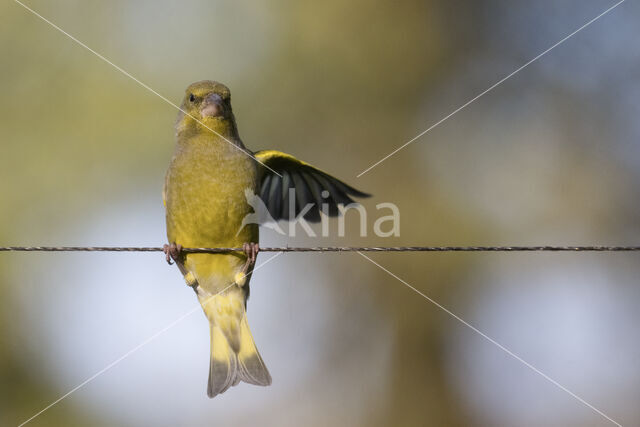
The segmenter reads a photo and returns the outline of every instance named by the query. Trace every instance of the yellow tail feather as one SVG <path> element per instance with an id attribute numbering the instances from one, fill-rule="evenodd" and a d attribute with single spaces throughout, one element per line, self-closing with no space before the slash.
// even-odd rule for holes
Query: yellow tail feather
<path id="1" fill-rule="evenodd" d="M 272 379 L 264 362 L 255 345 L 248 323 L 247 317 L 245 312 L 241 322 L 241 344 L 239 353 L 237 354 L 239 363 L 239 375 L 241 380 L 254 385 L 267 386 L 271 384 Z"/>
<path id="2" fill-rule="evenodd" d="M 237 385 L 241 381 L 256 385 L 267 386 L 271 384 L 271 377 L 256 347 L 248 325 L 246 313 L 243 313 L 240 324 L 239 337 L 235 334 L 233 341 L 240 344 L 237 352 L 230 344 L 228 337 L 229 333 L 224 333 L 221 327 L 212 323 L 210 328 L 211 332 L 211 355 L 208 386 L 207 394 L 211 398 L 226 391 L 229 387 Z"/>

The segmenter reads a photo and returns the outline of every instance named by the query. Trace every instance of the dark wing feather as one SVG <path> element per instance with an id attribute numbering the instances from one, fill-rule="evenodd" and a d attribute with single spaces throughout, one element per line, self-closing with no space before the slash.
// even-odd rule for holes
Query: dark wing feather
<path id="1" fill-rule="evenodd" d="M 312 222 L 320 221 L 322 204 L 328 204 L 328 216 L 337 216 L 340 212 L 338 206 L 355 203 L 352 197 L 359 198 L 371 196 L 354 188 L 334 177 L 320 170 L 285 153 L 273 150 L 255 152 L 255 157 L 261 164 L 260 196 L 275 220 L 292 220 L 301 213 L 306 206 L 311 205 L 310 209 L 304 215 L 305 220 Z M 289 188 L 294 188 L 295 201 L 290 200 Z M 290 202 L 293 203 L 293 216 L 290 215 Z M 274 171 L 281 175 L 280 178 Z M 323 192 L 327 196 L 323 198 Z"/>
<path id="2" fill-rule="evenodd" d="M 260 191 L 260 197 L 263 201 L 266 199 L 268 200 L 270 188 L 271 181 L 272 181 L 274 177 L 278 179 L 277 175 L 273 175 L 273 176 L 269 175 L 271 176 L 266 176 L 264 180 L 262 181 Z"/>
<path id="3" fill-rule="evenodd" d="M 310 209 L 307 209 L 304 218 L 310 222 L 320 222 L 320 213 L 318 206 L 311 190 L 308 185 L 306 180 L 302 177 L 303 173 L 292 172 L 293 181 L 295 185 L 296 193 L 296 216 L 302 213 L 306 206 L 310 206 Z"/>
<path id="4" fill-rule="evenodd" d="M 292 186 L 291 179 L 289 174 L 286 170 L 281 170 L 280 173 L 282 176 L 283 185 L 282 183 L 282 193 L 280 196 L 282 199 L 282 204 L 281 208 L 280 213 L 275 212 L 271 215 L 277 220 L 282 219 L 289 220 L 289 190 Z M 278 198 L 278 195 L 274 196 Z"/>
<path id="5" fill-rule="evenodd" d="M 269 191 L 266 196 L 262 198 L 268 208 L 270 213 L 279 212 L 282 204 L 282 180 L 278 175 L 273 174 Z"/>

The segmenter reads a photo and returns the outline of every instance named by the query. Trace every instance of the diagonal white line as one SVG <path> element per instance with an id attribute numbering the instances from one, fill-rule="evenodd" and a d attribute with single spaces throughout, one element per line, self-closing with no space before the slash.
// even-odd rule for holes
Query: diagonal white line
<path id="1" fill-rule="evenodd" d="M 89 51 L 102 60 L 110 65 L 123 74 L 137 83 L 141 86 L 157 96 L 168 104 L 190 117 L 210 131 L 250 157 L 277 175 L 281 177 L 283 176 L 259 160 L 249 151 L 240 147 L 218 132 L 214 130 L 192 115 L 187 112 L 164 96 L 153 89 L 149 86 L 138 79 L 125 70 L 108 59 L 73 36 L 23 3 L 18 0 L 13 1 L 18 4 L 28 11 L 60 32 L 82 47 Z"/>
<path id="2" fill-rule="evenodd" d="M 19 427 L 21 427 L 28 423 L 70 395 L 107 371 L 137 351 L 148 344 L 167 331 L 195 312 L 200 307 L 195 307 L 195 308 L 186 313 L 173 322 L 143 341 L 139 344 L 88 378 L 67 392 L 38 412 L 20 424 Z"/>
<path id="3" fill-rule="evenodd" d="M 621 0 L 603 12 L 580 27 L 576 30 L 559 41 L 503 78 L 444 117 L 413 138 L 361 172 L 356 177 L 360 177 L 415 141 L 471 104 L 513 76 L 554 49 L 608 13 L 627 0 Z"/>
<path id="4" fill-rule="evenodd" d="M 612 423 L 620 427 L 620 424 L 585 400 L 568 389 L 510 350 L 469 323 L 439 303 L 405 281 L 361 252 L 357 252 L 363 257 L 412 290 L 454 318 L 496 346 L 500 349 L 532 370 L 554 385 L 567 393 Z"/>
<path id="5" fill-rule="evenodd" d="M 67 392 L 35 414 L 20 424 L 18 427 L 22 427 L 81 388 L 106 372 L 160 336 L 175 326 L 198 310 L 201 306 L 198 305 L 181 316 L 131 349 L 115 360 Z M 283 252 L 279 252 L 252 270 L 247 276 L 252 274 L 277 257 L 283 254 Z M 235 281 L 231 284 L 215 294 L 211 295 L 205 302 L 218 295 L 235 285 Z"/>

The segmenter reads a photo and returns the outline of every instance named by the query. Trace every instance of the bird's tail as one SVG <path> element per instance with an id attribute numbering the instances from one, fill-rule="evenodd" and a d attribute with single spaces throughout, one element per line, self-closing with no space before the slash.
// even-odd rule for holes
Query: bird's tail
<path id="1" fill-rule="evenodd" d="M 235 331 L 224 331 L 216 322 L 211 322 L 211 355 L 208 386 L 207 394 L 211 398 L 225 391 L 230 387 L 236 385 L 241 381 L 256 385 L 267 386 L 271 384 L 271 377 L 255 345 L 247 320 L 246 313 L 243 313 L 239 326 Z"/>

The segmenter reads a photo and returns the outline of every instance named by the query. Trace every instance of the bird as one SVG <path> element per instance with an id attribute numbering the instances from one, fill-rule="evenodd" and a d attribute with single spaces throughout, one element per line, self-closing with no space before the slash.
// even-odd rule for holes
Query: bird
<path id="1" fill-rule="evenodd" d="M 288 154 L 275 150 L 250 151 L 242 142 L 231 106 L 231 95 L 228 87 L 216 81 L 204 80 L 187 86 L 175 125 L 175 149 L 166 174 L 163 192 L 168 243 L 163 247 L 167 262 L 176 264 L 188 285 L 193 288 L 210 325 L 210 361 L 207 394 L 211 399 L 241 382 L 262 386 L 271 385 L 272 378 L 254 342 L 248 323 L 246 311 L 250 280 L 259 250 L 259 224 L 244 219 L 255 213 L 246 194 L 254 194 L 261 198 L 273 221 L 292 220 L 300 216 L 311 222 L 320 221 L 321 204 L 325 207 L 322 211 L 329 216 L 339 215 L 339 206 L 354 203 L 354 198 L 369 196 L 321 170 Z M 225 247 L 243 249 L 224 253 L 191 253 L 182 248 Z"/>

